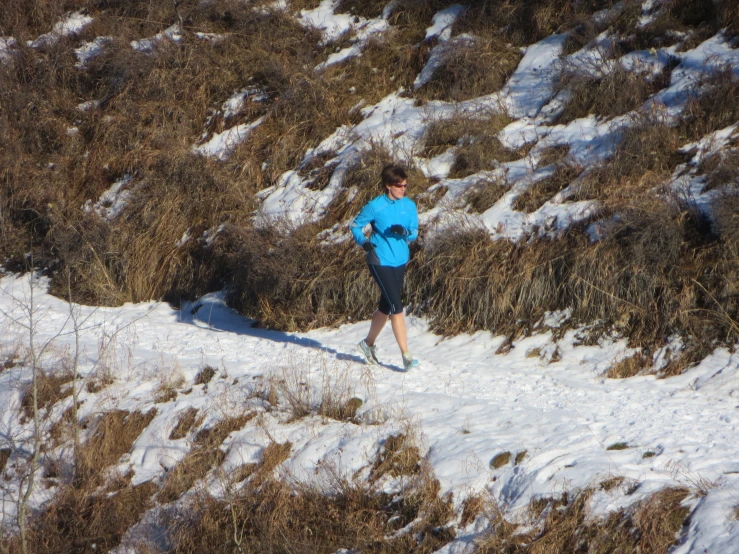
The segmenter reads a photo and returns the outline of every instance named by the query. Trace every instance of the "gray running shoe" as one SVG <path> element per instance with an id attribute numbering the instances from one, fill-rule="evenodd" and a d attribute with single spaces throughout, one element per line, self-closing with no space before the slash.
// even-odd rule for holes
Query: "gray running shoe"
<path id="1" fill-rule="evenodd" d="M 419 361 L 412 356 L 410 352 L 406 352 L 403 356 L 403 361 L 404 371 L 408 371 L 412 369 L 416 369 L 420 367 Z"/>
<path id="2" fill-rule="evenodd" d="M 357 344 L 358 349 L 362 354 L 366 363 L 371 365 L 375 365 L 379 363 L 376 352 L 376 345 L 369 346 L 364 339 Z"/>

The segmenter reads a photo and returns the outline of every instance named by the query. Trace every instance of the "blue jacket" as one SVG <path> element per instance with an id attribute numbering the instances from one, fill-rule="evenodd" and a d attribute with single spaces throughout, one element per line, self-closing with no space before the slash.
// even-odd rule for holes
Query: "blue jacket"
<path id="1" fill-rule="evenodd" d="M 380 264 L 384 266 L 397 267 L 407 263 L 409 259 L 409 243 L 418 237 L 418 217 L 415 203 L 407 197 L 396 200 L 391 199 L 387 194 L 383 194 L 368 202 L 354 219 L 350 227 L 355 240 L 360 246 L 367 241 L 362 231 L 367 224 L 372 224 L 372 232 L 369 239 L 374 245 Z M 407 232 L 406 237 L 390 232 L 389 228 L 396 224 L 402 225 Z"/>

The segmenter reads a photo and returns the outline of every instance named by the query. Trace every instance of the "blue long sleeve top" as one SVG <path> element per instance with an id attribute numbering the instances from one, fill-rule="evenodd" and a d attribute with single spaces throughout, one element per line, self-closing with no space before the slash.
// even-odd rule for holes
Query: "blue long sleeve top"
<path id="1" fill-rule="evenodd" d="M 354 219 L 350 226 L 354 239 L 360 246 L 368 240 L 363 233 L 363 229 L 367 224 L 371 224 L 372 230 L 369 240 L 374 246 L 381 265 L 385 266 L 396 267 L 406 264 L 409 260 L 409 243 L 418 237 L 418 217 L 416 205 L 413 201 L 405 197 L 396 200 L 392 199 L 385 193 L 368 202 Z M 406 236 L 393 233 L 388 229 L 395 224 L 402 225 L 407 232 Z"/>

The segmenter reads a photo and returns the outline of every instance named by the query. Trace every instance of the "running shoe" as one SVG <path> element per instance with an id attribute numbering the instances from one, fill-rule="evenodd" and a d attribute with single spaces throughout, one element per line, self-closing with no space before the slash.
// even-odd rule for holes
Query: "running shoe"
<path id="1" fill-rule="evenodd" d="M 372 365 L 379 364 L 377 357 L 376 350 L 376 345 L 369 346 L 364 339 L 357 344 L 358 349 L 362 354 L 364 358 L 365 363 Z"/>

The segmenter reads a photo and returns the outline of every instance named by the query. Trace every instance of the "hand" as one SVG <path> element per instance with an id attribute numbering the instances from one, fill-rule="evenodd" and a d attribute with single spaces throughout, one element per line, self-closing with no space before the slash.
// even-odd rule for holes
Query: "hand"
<path id="1" fill-rule="evenodd" d="M 368 240 L 362 244 L 362 248 L 367 252 L 375 251 L 375 247 L 373 243 L 372 243 Z"/>
<path id="2" fill-rule="evenodd" d="M 408 232 L 402 225 L 398 224 L 393 224 L 389 229 L 390 232 L 404 237 L 408 235 Z"/>

